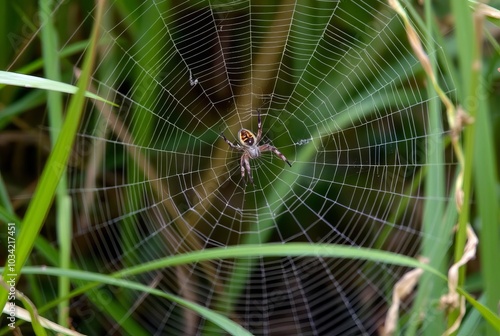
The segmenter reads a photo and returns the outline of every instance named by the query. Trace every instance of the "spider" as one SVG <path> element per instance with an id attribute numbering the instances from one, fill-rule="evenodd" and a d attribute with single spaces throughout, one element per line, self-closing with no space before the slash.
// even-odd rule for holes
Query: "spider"
<path id="1" fill-rule="evenodd" d="M 250 165 L 250 159 L 254 159 L 260 157 L 263 152 L 270 151 L 274 153 L 291 167 L 290 163 L 284 155 L 275 147 L 269 144 L 258 145 L 262 137 L 262 127 L 260 111 L 258 109 L 258 129 L 257 136 L 247 129 L 241 129 L 238 133 L 238 142 L 234 144 L 227 139 L 222 132 L 221 136 L 228 145 L 233 149 L 244 152 L 243 153 L 240 160 L 241 168 L 241 175 L 244 180 L 245 178 L 245 174 L 247 174 L 249 182 L 254 185 Z"/>

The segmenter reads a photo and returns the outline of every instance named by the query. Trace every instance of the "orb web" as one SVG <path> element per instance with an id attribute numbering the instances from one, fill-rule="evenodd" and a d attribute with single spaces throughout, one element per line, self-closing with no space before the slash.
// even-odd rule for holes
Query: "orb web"
<path id="1" fill-rule="evenodd" d="M 326 243 L 387 250 L 416 257 L 420 252 L 422 202 L 428 198 L 423 189 L 427 142 L 433 134 L 446 132 L 428 127 L 427 104 L 438 97 L 427 97 L 424 72 L 408 45 L 402 22 L 384 1 L 249 2 L 216 0 L 212 1 L 146 1 L 126 13 L 118 2 L 109 2 L 101 28 L 98 59 L 92 78 L 92 91 L 120 106 L 115 108 L 89 100 L 68 171 L 74 208 L 73 261 L 77 267 L 107 274 L 131 266 L 191 251 L 252 243 L 289 242 Z M 406 269 L 382 263 L 318 257 L 263 257 L 254 259 L 215 260 L 150 272 L 129 278 L 217 310 L 224 306 L 228 316 L 256 335 L 300 334 L 305 335 L 345 335 L 378 334 L 390 301 L 392 287 Z M 109 287 L 105 289 L 124 315 L 116 318 L 106 314 L 78 315 L 84 306 L 96 309 L 91 293 L 72 302 L 74 327 L 91 328 L 90 320 L 97 318 L 110 334 L 123 331 L 121 325 L 131 320 L 150 334 L 202 334 L 219 330 L 204 319 L 177 304 L 136 291 Z M 257 134 L 257 115 L 261 113 L 263 136 L 260 144 L 272 144 L 291 162 L 292 168 L 270 151 L 250 161 L 254 184 L 245 183 L 240 170 L 241 151 L 232 150 L 221 137 L 221 132 L 233 143 L 243 127 Z M 444 164 L 453 167 L 451 155 Z M 432 200 L 445 204 L 449 198 Z M 92 13 L 83 22 L 91 23 Z"/>

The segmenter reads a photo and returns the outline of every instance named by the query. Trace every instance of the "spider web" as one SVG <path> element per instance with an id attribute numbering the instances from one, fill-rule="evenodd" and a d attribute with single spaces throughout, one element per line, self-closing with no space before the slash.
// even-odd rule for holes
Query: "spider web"
<path id="1" fill-rule="evenodd" d="M 120 105 L 119 109 L 89 101 L 68 171 L 74 208 L 73 261 L 78 267 L 107 274 L 123 268 L 186 252 L 224 246 L 274 242 L 326 243 L 382 249 L 413 256 L 420 254 L 422 204 L 426 198 L 423 187 L 427 143 L 431 135 L 445 135 L 443 131 L 428 129 L 427 103 L 436 97 L 426 96 L 424 72 L 408 46 L 402 22 L 384 1 L 253 2 L 216 0 L 212 1 L 146 1 L 125 15 L 121 3 L 109 1 L 102 29 L 103 33 L 91 88 L 99 95 Z M 228 316 L 256 335 L 346 335 L 377 334 L 383 324 L 394 284 L 407 269 L 374 262 L 315 257 L 289 257 L 212 261 L 137 275 L 134 280 L 212 308 L 229 307 Z M 88 333 L 127 333 L 120 325 L 132 320 L 150 334 L 199 334 L 219 331 L 211 323 L 176 304 L 137 292 L 108 287 L 109 301 L 122 308 L 123 316 L 116 318 L 98 312 L 89 297 L 102 294 L 102 290 L 73 301 L 71 311 L 74 327 Z M 246 128 L 257 134 L 257 110 L 262 114 L 263 136 L 260 144 L 272 144 L 291 162 L 292 168 L 269 151 L 250 161 L 255 185 L 246 184 L 240 173 L 240 152 L 232 150 L 220 137 L 222 131 L 230 141 L 235 141 L 239 129 Z M 432 200 L 446 204 L 449 198 Z M 73 35 L 82 34 L 83 24 Z M 90 14 L 83 23 L 93 21 Z M 452 166 L 452 158 L 444 164 Z"/>

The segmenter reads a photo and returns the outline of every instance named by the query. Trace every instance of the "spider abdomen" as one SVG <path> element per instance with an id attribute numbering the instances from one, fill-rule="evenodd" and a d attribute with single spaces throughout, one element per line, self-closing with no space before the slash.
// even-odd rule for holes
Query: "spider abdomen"
<path id="1" fill-rule="evenodd" d="M 238 138 L 240 143 L 244 146 L 254 146 L 256 143 L 256 138 L 254 134 L 250 131 L 246 129 L 241 129 L 238 133 Z"/>

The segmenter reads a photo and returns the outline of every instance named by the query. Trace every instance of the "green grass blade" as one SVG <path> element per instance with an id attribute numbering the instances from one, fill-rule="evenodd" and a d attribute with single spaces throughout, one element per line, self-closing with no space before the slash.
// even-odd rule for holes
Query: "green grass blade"
<path id="1" fill-rule="evenodd" d="M 479 56 L 480 51 L 478 46 L 481 42 L 477 41 L 478 35 L 474 33 L 479 28 L 474 25 L 473 14 L 468 5 L 462 1 L 455 0 L 451 2 L 451 6 L 456 22 L 461 23 L 455 25 L 456 37 L 456 42 L 458 46 L 458 55 L 460 74 L 460 83 L 464 84 L 457 87 L 462 100 L 460 102 L 466 111 L 470 116 L 475 117 L 477 110 L 477 92 L 476 88 L 479 83 L 479 76 L 478 67 L 473 65 L 476 59 L 480 65 Z M 466 241 L 466 228 L 470 221 L 472 193 L 472 177 L 476 127 L 474 123 L 465 127 L 463 132 L 464 136 L 464 160 L 463 167 L 460 167 L 463 178 L 457 181 L 463 193 L 463 203 L 459 212 L 459 220 L 457 232 L 455 237 L 454 256 L 454 261 L 457 262 L 462 258 Z M 457 307 L 448 314 L 448 327 L 451 327 L 459 317 L 460 313 Z M 458 285 L 461 286 L 465 283 L 465 267 L 460 267 L 459 272 Z M 461 130 L 451 130 L 456 132 Z"/>
<path id="2" fill-rule="evenodd" d="M 110 275 L 106 275 L 74 270 L 69 270 L 46 267 L 26 267 L 23 271 L 27 274 L 39 274 L 59 276 L 63 275 L 70 278 L 94 282 L 75 290 L 68 296 L 72 297 L 86 293 L 104 283 L 115 286 L 121 286 L 132 289 L 144 291 L 171 300 L 194 310 L 219 326 L 220 321 L 225 321 L 224 317 L 217 314 L 195 304 L 191 305 L 183 299 L 167 293 L 162 292 L 144 285 L 119 278 L 143 273 L 164 268 L 195 263 L 207 260 L 234 259 L 248 259 L 254 257 L 305 256 L 343 258 L 372 261 L 415 268 L 420 268 L 436 276 L 444 282 L 448 281 L 446 277 L 433 267 L 406 256 L 383 251 L 330 244 L 320 244 L 316 245 L 301 243 L 291 243 L 287 244 L 274 244 L 235 246 L 224 248 L 217 248 L 201 251 L 197 251 L 152 261 L 148 263 L 126 269 Z M 458 290 L 496 330 L 500 331 L 500 318 L 484 305 L 478 302 L 459 286 Z"/>
<path id="3" fill-rule="evenodd" d="M 76 94 L 78 87 L 68 84 L 57 81 L 47 79 L 39 77 L 4 71 L 0 71 L 0 83 L 2 84 L 25 87 L 30 88 L 35 88 L 54 91 L 72 94 Z M 119 105 L 100 97 L 97 95 L 87 91 L 83 91 L 85 96 L 111 105 L 115 107 Z"/>
<path id="4" fill-rule="evenodd" d="M 85 271 L 63 269 L 48 267 L 43 268 L 39 267 L 25 267 L 25 274 L 38 274 L 60 276 L 64 276 L 69 278 L 94 282 L 95 286 L 106 284 L 140 291 L 164 298 L 194 311 L 203 317 L 220 327 L 227 332 L 233 335 L 252 335 L 236 323 L 216 312 L 197 304 L 184 299 L 178 296 L 152 288 L 148 286 L 135 282 L 97 273 L 93 273 Z"/>
<path id="5" fill-rule="evenodd" d="M 493 310 L 497 309 L 500 301 L 500 269 L 498 266 L 498 248 L 500 245 L 500 241 L 498 228 L 500 223 L 500 212 L 499 214 L 500 203 L 499 196 L 497 191 L 498 181 L 496 162 L 497 157 L 494 147 L 493 133 L 490 127 L 492 126 L 491 116 L 487 107 L 487 99 L 479 99 L 478 111 L 475 124 L 477 128 L 474 152 L 474 181 L 475 193 L 477 196 L 477 207 L 481 225 L 481 229 L 478 234 L 480 243 L 479 245 L 481 261 L 481 268 L 483 276 L 483 288 L 485 305 Z M 477 89 L 479 97 L 486 97 L 486 90 L 483 85 L 479 85 Z M 487 326 L 486 331 L 486 335 L 498 335 L 491 326 Z"/>
<path id="6" fill-rule="evenodd" d="M 370 261 L 421 269 L 434 275 L 446 283 L 447 277 L 430 265 L 424 264 L 413 258 L 406 256 L 384 251 L 331 244 L 315 244 L 299 243 L 235 246 L 220 248 L 214 248 L 202 251 L 196 251 L 152 261 L 144 264 L 122 270 L 110 275 L 95 274 L 87 272 L 60 269 L 51 274 L 60 275 L 64 271 L 66 276 L 73 278 L 75 274 L 70 272 L 77 272 L 79 279 L 97 282 L 76 290 L 70 295 L 77 295 L 88 291 L 104 283 L 112 285 L 119 285 L 123 282 L 119 278 L 136 275 L 165 268 L 211 260 L 230 259 L 247 259 L 255 257 L 281 257 L 299 256 L 304 257 L 308 256 L 353 259 Z M 500 317 L 484 305 L 477 301 L 460 286 L 457 291 L 463 295 L 497 331 L 500 331 Z M 26 273 L 30 272 L 35 269 L 44 274 L 50 274 L 54 268 L 42 268 L 26 267 Z M 134 283 L 134 289 L 142 290 L 143 285 Z"/>
<path id="7" fill-rule="evenodd" d="M 444 152 L 445 146 L 442 138 L 443 130 L 441 110 L 442 106 L 433 85 L 427 85 L 427 97 L 437 97 L 428 102 L 429 130 L 425 151 L 427 169 L 425 183 L 425 198 L 422 227 L 424 231 L 422 243 L 422 255 L 428 259 L 433 267 L 444 273 L 446 272 L 446 257 L 448 253 L 449 240 L 444 237 L 451 237 L 453 222 L 445 220 L 445 211 L 443 202 L 434 202 L 435 199 L 442 199 L 446 197 L 445 191 Z M 422 314 L 436 316 L 432 319 L 424 319 L 422 328 L 425 335 L 435 335 L 442 334 L 445 330 L 443 322 L 444 311 L 437 309 L 434 304 L 446 290 L 446 283 L 437 281 L 433 275 L 426 273 L 421 277 L 416 298 L 413 305 L 407 335 L 414 335 Z M 425 4 L 426 15 L 425 40 L 425 46 L 433 72 L 437 74 L 437 65 L 435 39 L 433 35 L 432 23 L 434 19 L 431 2 L 427 0 Z"/>
<path id="8" fill-rule="evenodd" d="M 54 80 L 58 82 L 62 81 L 61 69 L 57 50 L 59 49 L 58 34 L 51 15 L 54 5 L 54 0 L 40 0 L 39 3 L 41 18 L 45 24 L 41 28 L 41 40 L 44 71 L 47 79 Z M 67 186 L 67 175 L 65 169 L 61 177 L 56 192 L 55 202 L 56 206 L 56 216 L 57 238 L 60 247 L 59 260 L 59 265 L 63 268 L 69 268 L 70 260 L 71 228 L 71 200 L 68 195 Z M 50 127 L 50 135 L 52 146 L 57 140 L 58 132 L 61 128 L 63 121 L 63 112 L 62 95 L 59 91 L 47 90 L 47 103 Z M 68 327 L 69 309 L 69 301 L 65 300 L 59 304 L 58 311 L 58 322 L 60 326 Z M 58 280 L 58 295 L 61 297 L 66 297 L 70 289 L 70 283 L 68 278 L 61 276 Z"/>
<path id="9" fill-rule="evenodd" d="M 16 244 L 15 252 L 16 262 L 13 269 L 4 269 L 4 276 L 8 281 L 12 278 L 17 281 L 23 267 L 31 251 L 49 210 L 58 184 L 67 163 L 76 134 L 85 101 L 85 90 L 89 82 L 90 74 L 92 69 L 99 24 L 102 14 L 102 1 L 97 8 L 97 14 L 92 34 L 91 45 L 85 57 L 82 73 L 78 85 L 78 89 L 70 102 L 67 115 L 63 126 L 53 150 L 50 155 L 41 176 L 40 181 L 35 191 L 33 198 L 30 203 L 20 228 L 17 242 L 23 242 Z M 4 306 L 6 302 L 8 292 L 4 289 L 0 289 L 0 306 Z M 7 277 L 10 274 L 15 275 Z"/>

